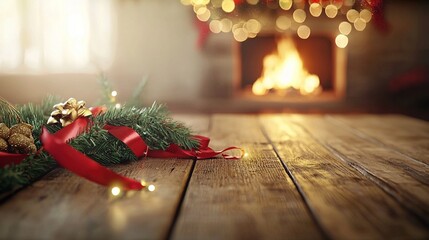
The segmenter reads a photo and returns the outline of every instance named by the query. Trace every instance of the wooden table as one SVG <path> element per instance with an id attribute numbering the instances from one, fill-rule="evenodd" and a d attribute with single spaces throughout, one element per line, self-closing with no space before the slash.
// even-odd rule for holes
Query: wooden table
<path id="1" fill-rule="evenodd" d="M 217 149 L 235 145 L 244 148 L 248 154 L 240 160 L 213 159 L 209 160 L 145 159 L 130 164 L 112 167 L 116 172 L 157 185 L 155 191 L 129 192 L 121 198 L 112 199 L 109 195 L 109 190 L 78 177 L 63 169 L 56 169 L 40 180 L 3 200 L 0 206 L 0 239 L 42 238 L 47 239 L 166 239 L 324 239 L 429 239 L 429 123 L 397 115 L 265 115 L 179 115 L 174 118 L 188 123 L 196 132 L 212 137 L 211 145 Z"/>

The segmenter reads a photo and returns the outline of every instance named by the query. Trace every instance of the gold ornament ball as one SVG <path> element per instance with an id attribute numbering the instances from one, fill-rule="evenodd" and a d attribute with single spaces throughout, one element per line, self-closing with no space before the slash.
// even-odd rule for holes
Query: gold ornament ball
<path id="1" fill-rule="evenodd" d="M 10 134 L 10 129 L 5 125 L 7 124 L 1 123 L 0 124 L 0 138 L 5 139 L 3 140 L 7 140 L 9 138 Z"/>

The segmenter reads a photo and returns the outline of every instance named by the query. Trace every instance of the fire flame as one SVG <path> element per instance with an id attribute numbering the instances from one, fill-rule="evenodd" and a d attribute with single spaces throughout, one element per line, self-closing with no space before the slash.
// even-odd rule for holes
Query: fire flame
<path id="1" fill-rule="evenodd" d="M 270 90 L 274 90 L 279 93 L 286 93 L 286 91 L 295 89 L 303 95 L 318 94 L 321 90 L 320 81 L 318 76 L 310 73 L 303 67 L 303 63 L 293 42 L 290 38 L 282 38 L 277 45 L 277 52 L 272 53 L 264 57 L 263 62 L 263 71 L 262 76 L 255 81 L 252 87 L 253 94 L 258 95 L 264 95 L 269 94 Z"/>

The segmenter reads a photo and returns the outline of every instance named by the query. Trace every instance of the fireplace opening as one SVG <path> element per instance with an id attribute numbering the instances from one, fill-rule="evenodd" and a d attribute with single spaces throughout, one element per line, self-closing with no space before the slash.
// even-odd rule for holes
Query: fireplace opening
<path id="1" fill-rule="evenodd" d="M 344 95 L 345 59 L 345 55 L 344 50 L 336 47 L 333 39 L 325 35 L 314 35 L 307 39 L 301 39 L 296 36 L 281 36 L 273 34 L 260 36 L 240 43 L 238 47 L 239 65 L 237 72 L 237 79 L 236 86 L 241 96 L 250 96 L 254 97 L 265 96 L 265 98 L 274 98 L 282 100 L 295 99 L 330 99 L 335 100 L 340 98 Z"/>

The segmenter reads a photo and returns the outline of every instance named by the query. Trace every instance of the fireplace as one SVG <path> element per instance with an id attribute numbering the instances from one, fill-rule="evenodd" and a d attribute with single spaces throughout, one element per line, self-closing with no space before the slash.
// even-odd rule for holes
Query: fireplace
<path id="1" fill-rule="evenodd" d="M 235 90 L 235 96 L 241 98 L 265 101 L 298 102 L 341 101 L 345 94 L 346 54 L 344 49 L 338 48 L 335 44 L 334 37 L 326 34 L 314 34 L 306 40 L 294 35 L 262 34 L 261 35 L 237 44 L 236 49 L 236 66 L 234 70 L 235 78 L 234 86 Z"/>

